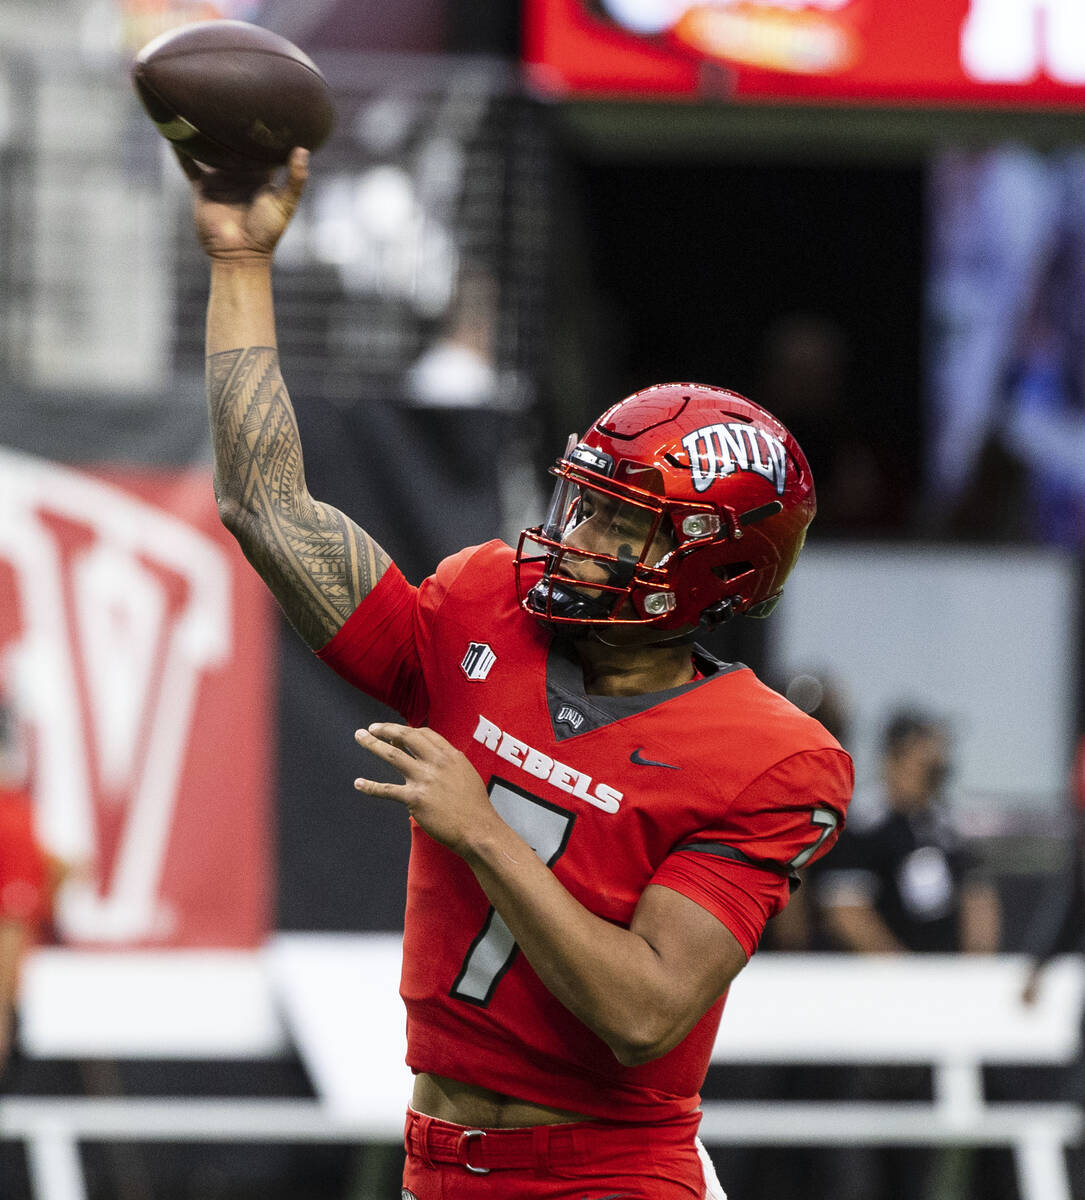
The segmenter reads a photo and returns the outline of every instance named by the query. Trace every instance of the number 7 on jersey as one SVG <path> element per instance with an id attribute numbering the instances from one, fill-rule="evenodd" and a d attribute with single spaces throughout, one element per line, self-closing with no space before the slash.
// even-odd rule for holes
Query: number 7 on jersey
<path id="1" fill-rule="evenodd" d="M 525 840 L 548 867 L 552 867 L 565 851 L 576 815 L 496 778 L 491 781 L 488 791 L 492 804 L 503 820 Z M 491 906 L 481 929 L 471 944 L 450 994 L 454 997 L 482 1007 L 488 1005 L 501 978 L 513 962 L 518 948 L 510 931 L 500 915 Z"/>

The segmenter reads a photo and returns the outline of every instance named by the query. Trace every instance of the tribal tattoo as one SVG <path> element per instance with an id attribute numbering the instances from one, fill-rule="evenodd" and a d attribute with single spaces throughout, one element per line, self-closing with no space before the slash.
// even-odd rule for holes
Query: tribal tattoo
<path id="1" fill-rule="evenodd" d="M 262 576 L 300 636 L 313 648 L 324 646 L 378 581 L 391 560 L 376 542 L 337 509 L 312 499 L 306 486 L 298 426 L 280 370 L 277 350 L 269 346 L 219 352 L 207 358 L 206 381 L 216 465 L 215 488 L 223 518 L 257 572 Z"/>

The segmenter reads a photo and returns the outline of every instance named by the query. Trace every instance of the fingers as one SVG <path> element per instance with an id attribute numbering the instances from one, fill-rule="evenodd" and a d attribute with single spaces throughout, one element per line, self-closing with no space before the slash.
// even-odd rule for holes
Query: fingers
<path id="1" fill-rule="evenodd" d="M 374 725 L 366 729 L 358 729 L 355 734 L 355 740 L 362 747 L 406 776 L 415 758 L 400 738 L 398 742 L 384 731 L 379 735 L 373 730 L 387 730 L 398 727 Z"/>
<path id="2" fill-rule="evenodd" d="M 360 746 L 405 775 L 412 760 L 411 756 L 400 749 L 375 737 L 368 729 L 360 729 L 355 732 L 355 740 Z M 405 803 L 404 784 L 380 781 L 359 777 L 354 780 L 354 788 L 371 796 L 397 800 Z"/>
<path id="3" fill-rule="evenodd" d="M 280 193 L 281 199 L 290 214 L 296 209 L 308 178 L 310 152 L 302 147 L 295 147 L 291 152 L 287 165 L 287 176 Z"/>
<path id="4" fill-rule="evenodd" d="M 355 778 L 353 786 L 358 791 L 374 797 L 394 800 L 404 804 L 407 802 L 403 785 L 364 778 Z"/>
<path id="5" fill-rule="evenodd" d="M 433 752 L 446 749 L 454 749 L 444 737 L 428 727 L 414 727 L 392 722 L 378 722 L 370 725 L 367 730 L 358 733 L 367 732 L 383 742 L 400 748 L 414 758 L 432 757 Z"/>
<path id="6" fill-rule="evenodd" d="M 419 777 L 419 765 L 424 760 L 432 766 L 439 766 L 449 750 L 455 753 L 454 748 L 441 735 L 426 727 L 416 728 L 394 723 L 374 723 L 367 728 L 355 731 L 355 742 L 396 770 L 407 779 Z M 355 780 L 355 787 L 367 781 Z M 387 785 L 398 788 L 402 785 Z"/>
<path id="7" fill-rule="evenodd" d="M 251 205 L 260 192 L 271 184 L 274 172 L 270 169 L 261 168 L 250 171 L 209 170 L 204 172 L 200 181 L 200 190 L 209 201 L 232 205 Z"/>
<path id="8" fill-rule="evenodd" d="M 308 178 L 310 151 L 299 146 L 293 149 L 286 164 L 286 176 L 280 187 L 274 185 L 275 168 L 257 167 L 251 170 L 210 169 L 195 160 L 175 146 L 171 146 L 175 157 L 189 181 L 196 185 L 198 196 L 210 202 L 245 206 L 252 205 L 262 193 L 270 196 L 288 222 L 297 208 Z"/>

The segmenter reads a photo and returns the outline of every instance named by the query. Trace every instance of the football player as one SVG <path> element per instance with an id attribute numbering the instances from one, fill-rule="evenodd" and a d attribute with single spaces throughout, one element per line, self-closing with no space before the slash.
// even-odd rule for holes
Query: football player
<path id="1" fill-rule="evenodd" d="M 302 194 L 309 156 L 295 150 L 283 185 L 231 197 L 228 181 L 189 162 L 198 235 L 212 263 L 207 334 L 207 382 L 221 516 L 300 634 L 327 665 L 404 716 L 357 732 L 359 745 L 400 772 L 402 783 L 357 779 L 358 791 L 402 804 L 413 818 L 402 980 L 414 1090 L 407 1117 L 404 1197 L 676 1200 L 722 1195 L 698 1141 L 699 1096 L 728 987 L 754 951 L 766 921 L 786 903 L 794 871 L 824 853 L 839 833 L 852 787 L 851 760 L 827 732 L 740 666 L 719 662 L 696 646 L 697 631 L 742 614 L 765 616 L 776 602 L 815 512 L 813 481 L 801 449 L 773 416 L 731 391 L 694 384 L 649 387 L 612 407 L 558 459 L 549 515 L 513 548 L 497 541 L 457 553 L 415 588 L 360 526 L 307 492 L 298 433 L 277 357 L 271 282 L 272 253 Z"/>

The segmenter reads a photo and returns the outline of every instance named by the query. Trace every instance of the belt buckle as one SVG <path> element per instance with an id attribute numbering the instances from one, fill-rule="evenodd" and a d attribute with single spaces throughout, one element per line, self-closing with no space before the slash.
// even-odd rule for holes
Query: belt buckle
<path id="1" fill-rule="evenodd" d="M 456 1144 L 457 1161 L 469 1172 L 478 1175 L 483 1175 L 491 1173 L 489 1168 L 474 1166 L 468 1162 L 469 1139 L 476 1138 L 485 1138 L 486 1132 L 480 1129 L 468 1129 L 461 1134 Z"/>

